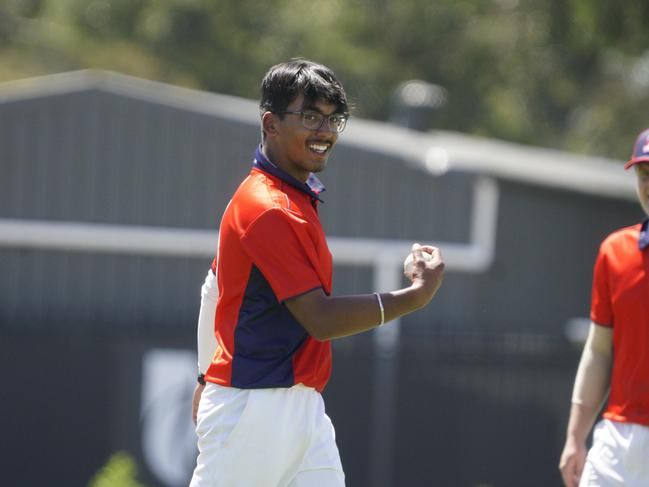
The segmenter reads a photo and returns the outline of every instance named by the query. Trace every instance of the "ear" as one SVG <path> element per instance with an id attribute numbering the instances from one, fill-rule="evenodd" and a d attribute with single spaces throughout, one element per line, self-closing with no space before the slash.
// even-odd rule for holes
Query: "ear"
<path id="1" fill-rule="evenodd" d="M 276 115 L 269 111 L 267 111 L 262 114 L 262 120 L 261 118 L 262 125 L 262 129 L 267 136 L 272 136 L 277 134 L 278 130 L 278 121 Z"/>

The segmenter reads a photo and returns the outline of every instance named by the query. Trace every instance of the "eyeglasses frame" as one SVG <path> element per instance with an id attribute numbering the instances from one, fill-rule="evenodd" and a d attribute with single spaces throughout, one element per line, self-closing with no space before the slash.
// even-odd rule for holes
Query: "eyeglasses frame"
<path id="1" fill-rule="evenodd" d="M 329 115 L 325 115 L 320 112 L 316 110 L 302 110 L 300 111 L 285 111 L 278 113 L 278 115 L 289 114 L 300 115 L 301 117 L 303 127 L 308 130 L 312 131 L 316 131 L 320 130 L 323 126 L 326 119 L 328 127 L 331 131 L 332 128 L 330 118 L 333 116 L 343 117 L 344 123 L 341 130 L 335 129 L 334 128 L 333 132 L 342 133 L 346 127 L 346 124 L 349 118 L 349 114 L 342 112 L 335 112 Z M 314 113 L 322 116 L 322 120 L 318 127 L 312 128 L 307 127 L 304 121 L 304 117 L 306 113 Z"/>

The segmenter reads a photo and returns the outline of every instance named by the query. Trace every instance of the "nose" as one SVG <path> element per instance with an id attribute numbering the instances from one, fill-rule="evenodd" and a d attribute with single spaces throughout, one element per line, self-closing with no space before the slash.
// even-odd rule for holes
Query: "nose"
<path id="1" fill-rule="evenodd" d="M 316 130 L 317 133 L 327 133 L 338 134 L 337 129 L 331 126 L 331 123 L 329 119 L 325 117 L 322 121 L 319 126 Z"/>
<path id="2" fill-rule="evenodd" d="M 338 134 L 337 130 L 331 128 L 330 123 L 328 119 L 324 119 L 320 126 L 314 132 L 318 135 L 326 135 L 328 140 L 335 141 L 337 138 Z"/>

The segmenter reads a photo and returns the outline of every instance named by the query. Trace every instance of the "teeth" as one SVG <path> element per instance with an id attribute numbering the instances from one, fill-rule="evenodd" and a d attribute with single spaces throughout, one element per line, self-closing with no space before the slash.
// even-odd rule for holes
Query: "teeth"
<path id="1" fill-rule="evenodd" d="M 328 145 L 324 144 L 310 144 L 309 147 L 312 150 L 319 153 L 323 153 L 327 151 L 328 147 Z"/>

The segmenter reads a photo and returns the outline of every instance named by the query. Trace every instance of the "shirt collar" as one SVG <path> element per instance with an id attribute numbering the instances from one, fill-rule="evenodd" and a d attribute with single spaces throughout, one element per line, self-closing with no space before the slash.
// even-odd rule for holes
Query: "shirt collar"
<path id="1" fill-rule="evenodd" d="M 323 183 L 311 172 L 305 184 L 274 164 L 264 155 L 260 144 L 256 150 L 253 166 L 280 179 L 290 185 L 306 193 L 313 198 L 321 202 L 325 202 L 318 196 L 326 189 Z"/>
<path id="2" fill-rule="evenodd" d="M 646 219 L 643 223 L 640 232 L 638 243 L 639 249 L 643 250 L 649 247 L 649 219 Z"/>

